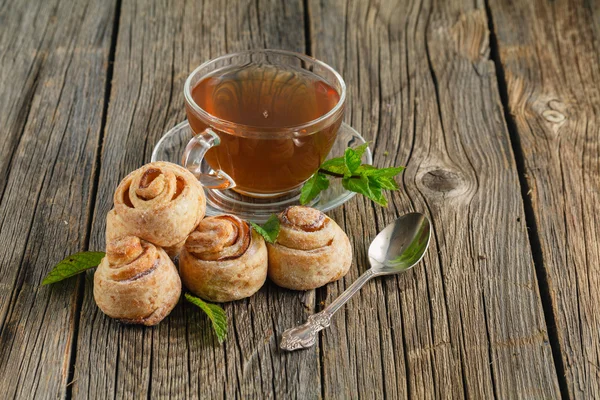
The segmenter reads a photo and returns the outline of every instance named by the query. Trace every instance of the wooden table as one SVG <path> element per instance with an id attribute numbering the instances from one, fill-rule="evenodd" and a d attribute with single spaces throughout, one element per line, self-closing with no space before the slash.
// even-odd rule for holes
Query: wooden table
<path id="1" fill-rule="evenodd" d="M 600 57 L 600 4 L 590 1 L 345 0 L 269 1 L 4 0 L 0 5 L 0 383 L 2 398 L 353 398 L 600 398 Z M 345 279 L 315 291 L 293 293 L 268 284 L 254 297 L 226 305 L 230 333 L 225 345 L 218 346 L 205 316 L 188 304 L 182 304 L 156 328 L 121 325 L 101 314 L 92 298 L 92 272 L 49 287 L 40 287 L 41 280 L 57 261 L 78 250 L 103 250 L 105 215 L 112 205 L 112 193 L 123 175 L 149 161 L 151 149 L 163 133 L 185 118 L 182 89 L 187 74 L 203 61 L 229 52 L 262 47 L 288 49 L 313 55 L 337 68 L 349 87 L 347 121 L 371 142 L 376 166 L 407 165 L 397 192 L 386 210 L 359 196 L 330 214 L 346 230 L 354 246 L 354 264 Z M 405 275 L 373 281 L 341 311 L 313 349 L 291 353 L 278 351 L 280 334 L 329 302 L 368 268 L 365 248 L 378 231 L 396 217 L 413 209 L 429 214 L 435 228 L 430 249 L 421 265 Z"/>

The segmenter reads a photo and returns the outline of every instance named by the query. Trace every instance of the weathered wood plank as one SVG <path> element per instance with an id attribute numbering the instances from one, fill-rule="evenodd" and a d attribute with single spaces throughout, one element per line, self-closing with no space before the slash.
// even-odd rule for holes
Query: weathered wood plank
<path id="1" fill-rule="evenodd" d="M 314 308 L 314 291 L 307 295 L 275 288 L 269 284 L 249 300 L 225 305 L 229 320 L 230 337 L 224 346 L 217 346 L 206 318 L 189 304 L 179 305 L 171 315 L 156 328 L 124 327 L 106 317 L 97 309 L 92 296 L 92 284 L 90 273 L 86 282 L 80 324 L 73 392 L 75 398 L 145 397 L 206 398 L 261 397 L 273 398 L 276 394 L 293 398 L 314 398 L 321 394 L 318 349 L 284 355 L 278 349 L 278 333 L 304 319 Z M 184 118 L 182 89 L 186 75 L 202 62 L 218 55 L 250 48 L 272 47 L 304 52 L 304 21 L 301 1 L 185 2 L 144 2 L 125 0 L 122 5 L 107 126 L 102 155 L 100 179 L 90 247 L 100 249 L 104 247 L 105 215 L 112 205 L 112 194 L 120 179 L 149 160 L 152 147 L 163 133 Z"/>
<path id="2" fill-rule="evenodd" d="M 400 277 L 372 282 L 340 312 L 322 339 L 323 392 L 326 398 L 347 398 L 351 396 L 405 398 L 461 397 L 482 398 L 556 398 L 560 395 L 527 235 L 517 170 L 503 117 L 493 64 L 489 58 L 487 20 L 482 4 L 475 9 L 471 1 L 436 2 L 424 1 L 339 1 L 334 4 L 310 1 L 314 55 L 340 69 L 349 86 L 350 110 L 348 121 L 374 143 L 376 165 L 405 164 L 404 191 L 394 196 L 388 211 L 380 209 L 359 198 L 334 213 L 336 220 L 346 220 L 345 229 L 353 238 L 357 263 L 341 284 L 332 285 L 317 294 L 326 304 L 367 268 L 366 247 L 379 229 L 396 216 L 413 209 L 429 213 L 436 231 L 424 264 Z"/>
<path id="3" fill-rule="evenodd" d="M 571 398 L 600 398 L 600 293 L 597 288 L 600 280 L 600 217 L 597 212 L 600 201 L 600 59 L 600 12 L 594 2 L 582 1 L 535 1 L 510 3 L 491 1 L 490 7 L 495 29 L 499 54 L 507 90 L 509 111 L 515 127 L 526 176 L 535 234 L 541 250 L 540 261 L 552 311 L 556 324 L 556 333 L 564 370 L 565 388 Z"/>
<path id="4" fill-rule="evenodd" d="M 114 7 L 113 2 L 51 0 L 43 2 L 31 1 L 5 1 L 0 6 L 0 124 L 2 131 L 0 145 L 0 335 L 0 389 L 3 398 L 62 398 L 66 395 L 76 317 L 77 279 L 49 287 L 39 287 L 43 278 L 53 265 L 65 256 L 85 247 L 88 229 L 95 161 L 99 143 Z"/>

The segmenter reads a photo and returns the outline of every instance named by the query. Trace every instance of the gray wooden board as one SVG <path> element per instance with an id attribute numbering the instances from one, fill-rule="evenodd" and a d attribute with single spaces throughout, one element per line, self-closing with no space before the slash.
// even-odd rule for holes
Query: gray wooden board
<path id="1" fill-rule="evenodd" d="M 182 303 L 158 328 L 122 326 L 102 314 L 93 302 L 91 272 L 86 281 L 77 347 L 73 393 L 76 398 L 141 397 L 208 398 L 262 396 L 273 397 L 277 394 L 303 398 L 316 398 L 321 392 L 318 349 L 288 354 L 278 351 L 278 333 L 306 318 L 314 310 L 314 292 L 304 293 L 280 290 L 269 283 L 251 299 L 224 305 L 229 318 L 229 336 L 226 345 L 218 346 L 206 317 L 191 305 Z M 185 78 L 200 63 L 218 55 L 250 48 L 272 47 L 304 52 L 304 25 L 302 3 L 285 1 L 228 3 L 219 1 L 205 2 L 140 2 L 125 0 L 122 4 L 117 41 L 113 80 L 101 164 L 97 203 L 92 232 L 91 247 L 101 250 L 104 246 L 105 215 L 112 205 L 112 194 L 120 179 L 149 160 L 152 147 L 164 132 L 185 118 L 182 89 Z"/>
<path id="2" fill-rule="evenodd" d="M 341 1 L 325 6 L 317 1 L 310 1 L 314 55 L 339 68 L 349 87 L 349 113 L 346 119 L 373 143 L 376 166 L 407 164 L 403 179 L 403 190 L 393 196 L 393 202 L 386 211 L 359 197 L 333 213 L 353 239 L 357 262 L 345 280 L 318 293 L 318 299 L 328 303 L 368 267 L 365 250 L 375 234 L 396 216 L 414 209 L 428 213 L 432 220 L 435 233 L 423 264 L 401 277 L 383 279 L 371 283 L 334 318 L 333 326 L 322 338 L 324 395 L 329 398 L 366 397 L 388 397 L 555 398 L 560 395 L 529 246 L 517 172 L 502 111 L 493 62 L 489 58 L 488 30 L 485 9 L 468 1 L 436 2 L 383 2 Z"/>
<path id="3" fill-rule="evenodd" d="M 113 2 L 75 1 L 19 1 L 4 1 L 0 6 L 0 205 L 0 359 L 0 390 L 2 398 L 58 398 L 66 395 L 75 328 L 78 280 L 74 279 L 51 287 L 40 287 L 43 276 L 62 258 L 85 247 L 88 229 L 95 161 L 99 145 L 114 6 Z"/>
<path id="4" fill-rule="evenodd" d="M 567 392 L 570 398 L 600 398 L 600 293 L 598 286 L 600 279 L 600 217 L 597 212 L 600 201 L 600 83 L 600 14 L 597 2 L 579 1 L 542 1 L 520 2 L 509 5 L 503 2 L 491 1 L 490 6 L 497 37 L 499 55 L 506 81 L 509 110 L 519 137 L 530 200 L 540 248 L 540 265 L 548 285 L 549 303 L 556 322 L 556 330 Z"/>

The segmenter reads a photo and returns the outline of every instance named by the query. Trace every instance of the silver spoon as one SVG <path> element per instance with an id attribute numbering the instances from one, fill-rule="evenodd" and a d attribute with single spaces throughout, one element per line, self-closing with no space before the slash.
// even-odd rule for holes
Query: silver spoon
<path id="1" fill-rule="evenodd" d="M 408 270 L 420 261 L 428 247 L 430 238 L 431 226 L 429 219 L 421 213 L 409 213 L 397 219 L 378 234 L 371 244 L 368 253 L 371 268 L 362 275 L 335 300 L 321 312 L 311 315 L 305 324 L 287 330 L 283 333 L 280 347 L 284 350 L 291 351 L 303 348 L 309 348 L 315 344 L 318 332 L 329 326 L 331 317 L 340 308 L 372 278 L 377 276 L 397 274 Z"/>

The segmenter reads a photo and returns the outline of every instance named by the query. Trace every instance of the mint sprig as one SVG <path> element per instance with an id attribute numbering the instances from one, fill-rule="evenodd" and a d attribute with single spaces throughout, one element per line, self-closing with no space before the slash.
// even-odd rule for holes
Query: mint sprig
<path id="1" fill-rule="evenodd" d="M 105 254 L 104 252 L 93 252 L 87 251 L 73 254 L 58 263 L 47 275 L 42 282 L 42 285 L 46 285 L 59 282 L 98 266 Z"/>
<path id="2" fill-rule="evenodd" d="M 347 190 L 364 195 L 378 204 L 382 206 L 387 206 L 388 202 L 382 191 L 385 190 L 399 190 L 399 186 L 394 177 L 401 173 L 405 167 L 377 168 L 371 165 L 361 163 L 362 156 L 368 147 L 368 142 L 355 148 L 346 148 L 344 156 L 327 160 L 322 164 L 319 169 L 304 185 L 301 190 L 300 203 L 304 205 L 316 198 L 320 192 L 327 189 L 330 183 L 329 177 L 341 178 L 343 187 Z"/>
<path id="3" fill-rule="evenodd" d="M 280 222 L 278 216 L 274 214 L 269 217 L 269 219 L 261 226 L 250 221 L 251 226 L 264 238 L 266 242 L 270 243 L 274 243 L 278 236 L 280 229 Z"/>
<path id="4" fill-rule="evenodd" d="M 316 172 L 301 188 L 300 203 L 304 205 L 308 203 L 315 198 L 321 191 L 326 190 L 329 186 L 329 180 L 325 174 L 320 172 Z"/>
<path id="5" fill-rule="evenodd" d="M 188 293 L 185 293 L 184 297 L 189 302 L 197 306 L 207 315 L 211 322 L 214 331 L 217 337 L 219 344 L 222 344 L 227 335 L 227 317 L 224 310 L 220 306 L 203 301 L 203 300 Z"/>

